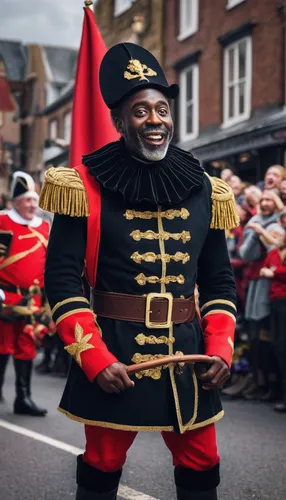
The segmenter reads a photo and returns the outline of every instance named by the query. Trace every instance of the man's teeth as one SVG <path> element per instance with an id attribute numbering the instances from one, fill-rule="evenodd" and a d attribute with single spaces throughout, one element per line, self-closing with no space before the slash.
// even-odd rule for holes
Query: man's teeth
<path id="1" fill-rule="evenodd" d="M 146 136 L 147 139 L 154 140 L 158 140 L 158 141 L 163 139 L 163 136 L 161 135 L 150 135 Z"/>

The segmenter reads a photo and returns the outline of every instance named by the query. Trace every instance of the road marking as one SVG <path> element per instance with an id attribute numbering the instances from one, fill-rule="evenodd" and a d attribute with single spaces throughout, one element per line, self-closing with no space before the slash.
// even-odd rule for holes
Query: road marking
<path id="1" fill-rule="evenodd" d="M 54 439 L 31 430 L 11 423 L 4 420 L 0 419 L 0 426 L 6 429 L 25 436 L 44 443 L 54 447 L 72 454 L 77 456 L 78 454 L 83 453 L 83 450 L 73 446 L 60 441 Z"/>
<path id="2" fill-rule="evenodd" d="M 22 435 L 49 445 L 55 448 L 59 449 L 76 456 L 79 454 L 83 453 L 83 450 L 74 446 L 68 444 L 31 430 L 11 423 L 0 418 L 0 427 Z M 120 497 L 126 500 L 158 500 L 158 499 L 135 490 L 125 485 L 120 485 L 118 493 Z"/>
<path id="3" fill-rule="evenodd" d="M 119 496 L 127 500 L 159 500 L 148 495 L 137 491 L 127 486 L 121 485 L 118 492 Z"/>

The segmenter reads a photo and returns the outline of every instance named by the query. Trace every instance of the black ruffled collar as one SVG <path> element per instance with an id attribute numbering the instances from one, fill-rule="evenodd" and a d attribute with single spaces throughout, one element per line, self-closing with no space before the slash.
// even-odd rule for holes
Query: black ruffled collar
<path id="1" fill-rule="evenodd" d="M 194 158 L 192 154 L 170 144 L 167 154 L 163 160 L 149 163 L 144 163 L 131 156 L 125 146 L 123 138 L 119 141 L 113 142 L 91 154 L 83 156 L 83 164 L 87 166 L 90 172 L 102 186 L 114 192 L 120 192 L 128 203 L 135 205 L 141 204 L 164 205 L 176 205 L 189 196 L 190 192 L 201 188 L 203 181 L 204 170 L 200 165 L 198 160 Z"/>

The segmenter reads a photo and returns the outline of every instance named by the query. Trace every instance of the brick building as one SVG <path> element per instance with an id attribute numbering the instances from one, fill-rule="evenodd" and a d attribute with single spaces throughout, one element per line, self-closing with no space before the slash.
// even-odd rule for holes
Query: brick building
<path id="1" fill-rule="evenodd" d="M 72 95 L 69 91 L 72 86 L 76 65 L 77 51 L 73 49 L 51 46 L 44 46 L 36 44 L 25 45 L 20 41 L 0 40 L 0 68 L 5 73 L 16 107 L 15 111 L 5 114 L 5 121 L 1 128 L 1 141 L 5 150 L 5 157 L 9 160 L 0 171 L 0 194 L 7 193 L 10 177 L 14 170 L 19 169 L 25 170 L 32 174 L 37 182 L 41 179 L 44 163 L 44 158 L 46 139 L 53 135 L 53 139 L 60 137 L 64 138 L 64 133 L 61 129 L 62 125 L 55 120 L 50 124 L 48 114 L 44 111 L 51 106 L 55 101 L 60 100 L 58 107 L 61 107 L 61 102 L 65 100 L 66 111 L 64 121 L 68 128 L 68 112 L 71 107 Z"/>
<path id="2" fill-rule="evenodd" d="M 157 59 L 162 63 L 163 59 L 164 17 L 164 6 L 167 2 L 163 0 L 97 0 L 94 9 L 97 24 L 108 48 L 117 43 L 124 42 L 129 42 L 138 43 L 148 50 L 152 52 Z"/>
<path id="3" fill-rule="evenodd" d="M 180 97 L 176 107 L 177 141 L 182 148 L 193 151 L 211 173 L 217 174 L 224 165 L 232 165 L 243 179 L 254 181 L 260 179 L 268 165 L 276 163 L 285 164 L 286 134 L 285 89 L 285 58 L 286 52 L 284 30 L 284 10 L 286 13 L 286 2 L 274 0 L 169 0 L 165 2 L 164 63 L 169 81 L 179 83 L 181 88 Z"/>
<path id="4" fill-rule="evenodd" d="M 59 98 L 54 101 L 43 110 L 42 114 L 46 119 L 46 134 L 45 147 L 43 153 L 43 162 L 46 169 L 50 166 L 68 166 L 69 151 L 71 136 L 72 114 L 72 107 L 74 87 L 74 83 L 72 79 L 71 81 L 63 90 Z"/>

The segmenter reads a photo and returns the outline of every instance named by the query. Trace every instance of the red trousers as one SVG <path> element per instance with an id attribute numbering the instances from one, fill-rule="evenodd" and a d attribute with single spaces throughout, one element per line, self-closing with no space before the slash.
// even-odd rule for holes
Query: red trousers
<path id="1" fill-rule="evenodd" d="M 197 429 L 193 431 L 188 431 L 183 434 L 178 434 L 170 432 L 162 432 L 161 434 L 167 446 L 172 453 L 174 466 L 189 468 L 199 471 L 204 471 L 212 468 L 220 461 L 217 450 L 215 424 Z M 127 452 L 131 446 L 138 432 L 117 430 L 93 426 L 85 425 L 86 443 L 86 448 L 83 458 L 84 462 L 104 472 L 114 472 L 122 468 L 126 460 Z"/>
<path id="2" fill-rule="evenodd" d="M 21 321 L 11 322 L 0 320 L 0 354 L 12 354 L 15 358 L 25 360 L 31 360 L 35 358 L 36 354 L 36 339 L 33 327 L 26 322 L 28 321 Z M 23 297 L 15 293 L 9 292 L 5 292 L 5 303 L 10 306 L 18 304 Z M 42 299 L 40 296 L 33 296 L 33 304 L 38 312 L 40 310 Z"/>
<path id="3" fill-rule="evenodd" d="M 31 360 L 35 358 L 36 354 L 36 342 L 33 330 L 25 321 L 10 322 L 2 321 L 0 319 L 0 354 L 12 354 L 15 358 L 23 360 Z"/>

